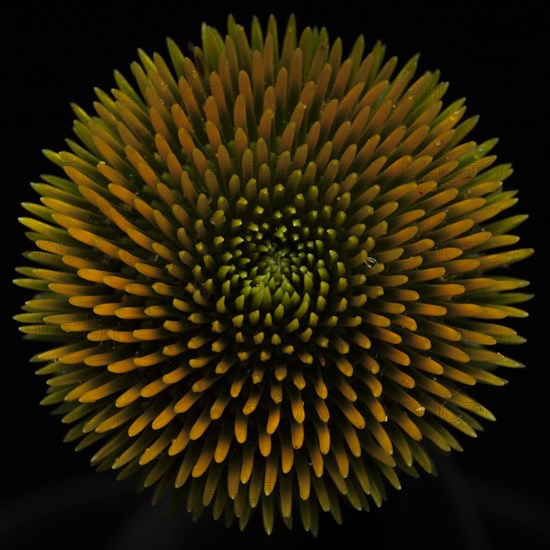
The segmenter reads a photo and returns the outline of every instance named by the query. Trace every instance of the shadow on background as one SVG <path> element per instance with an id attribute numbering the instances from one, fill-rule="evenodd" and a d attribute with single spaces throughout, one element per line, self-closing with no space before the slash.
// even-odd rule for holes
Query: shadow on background
<path id="1" fill-rule="evenodd" d="M 231 541 L 242 549 L 264 548 L 270 550 L 283 548 L 296 549 L 315 544 L 315 539 L 299 527 L 291 532 L 279 521 L 272 536 L 264 534 L 260 514 L 256 513 L 247 529 L 241 533 L 235 525 L 228 530 L 221 522 L 214 522 L 207 511 L 195 524 L 183 507 L 169 513 L 166 503 L 152 507 L 149 492 L 137 496 L 130 482 L 114 482 L 110 475 L 88 474 L 46 482 L 0 505 L 0 544 L 3 549 L 32 548 L 38 539 L 43 541 L 42 548 L 77 548 L 81 550 L 174 550 L 221 544 Z M 401 493 L 392 492 L 390 500 L 381 509 L 364 514 L 344 508 L 344 525 L 338 526 L 327 513 L 322 515 L 318 540 L 338 545 L 344 536 L 346 541 L 363 541 L 365 547 L 375 547 L 379 549 L 416 548 L 445 548 L 449 550 L 487 550 L 500 547 L 548 548 L 550 544 L 550 507 L 532 495 L 504 491 L 497 482 L 466 476 L 451 460 L 439 460 L 439 477 L 405 483 L 405 488 Z"/>

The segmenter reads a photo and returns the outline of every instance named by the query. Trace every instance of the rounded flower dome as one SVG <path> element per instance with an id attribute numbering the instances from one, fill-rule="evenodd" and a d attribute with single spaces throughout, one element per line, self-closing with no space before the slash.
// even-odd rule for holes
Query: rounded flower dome
<path id="1" fill-rule="evenodd" d="M 33 184 L 41 203 L 24 203 L 31 216 L 21 219 L 35 245 L 17 283 L 36 292 L 17 317 L 27 338 L 51 341 L 49 348 L 34 357 L 50 388 L 45 399 L 70 427 L 66 439 L 77 442 L 77 449 L 93 448 L 92 463 L 101 470 L 116 469 L 122 478 L 135 474 L 143 487 L 155 486 L 155 501 L 169 492 L 197 517 L 205 509 L 244 528 L 255 508 L 260 510 L 269 533 L 276 517 L 317 533 L 319 512 L 330 512 L 339 522 L 342 502 L 362 510 L 382 503 L 388 484 L 399 489 L 399 475 L 432 470 L 431 450 L 460 450 L 459 433 L 474 437 L 491 413 L 470 396 L 468 386 L 506 383 L 494 370 L 521 365 L 494 350 L 495 345 L 524 341 L 501 320 L 527 315 L 515 305 L 531 297 L 520 290 L 528 283 L 495 270 L 529 256 L 531 249 L 518 249 L 513 231 L 526 215 L 500 216 L 518 200 L 501 184 L 511 173 L 510 165 L 496 165 L 492 140 L 479 144 L 466 138 L 478 119 L 465 117 L 464 100 L 442 103 L 447 87 L 436 72 L 415 76 L 417 57 L 400 67 L 379 42 L 369 53 L 361 36 L 346 56 L 340 38 L 330 43 L 326 29 L 306 28 L 298 35 L 294 17 L 280 36 L 273 16 L 264 31 L 256 18 L 249 34 L 230 17 L 226 37 L 205 24 L 201 44 L 188 57 L 169 39 L 169 60 L 139 51 L 140 61 L 132 64 L 133 84 L 115 72 L 116 88 L 109 93 L 98 89 L 93 115 L 74 105 L 76 141 L 68 140 L 68 151 L 45 153 L 62 171 Z"/>

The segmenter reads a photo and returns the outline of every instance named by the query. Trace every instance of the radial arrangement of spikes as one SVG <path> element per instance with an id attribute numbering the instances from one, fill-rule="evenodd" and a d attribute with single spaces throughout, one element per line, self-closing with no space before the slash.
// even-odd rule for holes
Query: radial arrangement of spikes
<path id="1" fill-rule="evenodd" d="M 441 103 L 447 87 L 436 72 L 415 77 L 416 56 L 398 70 L 397 58 L 384 59 L 385 47 L 378 43 L 366 56 L 361 36 L 346 57 L 341 39 L 330 43 L 326 29 L 306 28 L 298 35 L 293 16 L 280 37 L 273 16 L 265 28 L 254 18 L 250 35 L 230 17 L 226 37 L 204 24 L 201 44 L 186 55 L 168 39 L 169 60 L 139 51 L 140 62 L 132 63 L 133 84 L 115 72 L 116 87 L 110 93 L 97 89 L 93 116 L 74 105 L 76 141 L 67 140 L 69 151 L 44 153 L 65 172 L 33 184 L 42 204 L 24 203 L 31 216 L 20 219 L 36 247 L 25 255 L 35 266 L 20 268 L 16 283 L 36 292 L 16 318 L 29 339 L 52 341 L 51 348 L 33 357 L 50 386 L 43 403 L 55 406 L 78 450 L 94 446 L 92 462 L 99 470 L 116 469 L 121 479 L 136 473 L 141 487 L 155 486 L 154 501 L 168 493 L 196 517 L 206 509 L 243 529 L 257 508 L 269 533 L 276 518 L 316 533 L 321 510 L 341 521 L 341 504 L 365 510 L 384 501 L 388 485 L 400 488 L 399 473 L 433 472 L 431 450 L 461 450 L 457 432 L 475 437 L 481 426 L 476 417 L 493 420 L 492 414 L 465 391 L 469 385 L 506 383 L 494 369 L 521 366 L 492 347 L 524 341 L 500 320 L 527 315 L 514 305 L 528 299 L 524 280 L 489 272 L 527 257 L 533 251 L 514 247 L 519 238 L 509 233 L 527 216 L 498 216 L 516 203 L 515 191 L 502 191 L 502 181 L 512 173 L 509 165 L 495 165 L 494 139 L 481 144 L 465 140 L 478 118 L 465 118 L 464 100 Z"/>

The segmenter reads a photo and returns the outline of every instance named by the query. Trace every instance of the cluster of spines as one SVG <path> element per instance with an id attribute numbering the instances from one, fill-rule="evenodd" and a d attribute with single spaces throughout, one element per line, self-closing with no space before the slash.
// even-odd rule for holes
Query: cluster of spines
<path id="1" fill-rule="evenodd" d="M 121 477 L 140 472 L 143 486 L 157 484 L 157 498 L 171 486 L 187 488 L 188 509 L 196 514 L 212 504 L 215 517 L 237 518 L 244 528 L 253 509 L 261 505 L 266 530 L 271 531 L 276 505 L 286 525 L 292 525 L 292 510 L 298 508 L 305 528 L 316 531 L 319 510 L 328 511 L 339 521 L 341 497 L 359 509 L 368 509 L 367 494 L 379 505 L 385 496 L 384 479 L 399 488 L 396 468 L 416 476 L 414 463 L 431 472 L 433 465 L 421 439 L 446 451 L 461 447 L 442 421 L 473 437 L 481 427 L 471 413 L 492 419 L 492 415 L 460 389 L 480 382 L 500 385 L 505 381 L 492 373 L 496 366 L 520 366 L 484 346 L 522 341 L 514 331 L 492 321 L 525 313 L 512 305 L 530 296 L 514 291 L 527 283 L 510 277 L 487 277 L 487 271 L 525 258 L 531 250 L 499 251 L 518 242 L 509 232 L 524 219 L 523 215 L 486 223 L 516 202 L 513 192 L 501 192 L 502 181 L 512 173 L 508 165 L 491 167 L 496 157 L 487 155 L 496 142 L 461 142 L 476 123 L 475 117 L 458 124 L 466 111 L 460 99 L 442 110 L 441 98 L 446 89 L 436 73 L 426 73 L 411 84 L 417 61 L 415 57 L 392 79 L 398 60 L 383 62 L 384 48 L 379 44 L 363 59 L 364 41 L 359 38 L 345 60 L 339 38 L 330 47 L 325 29 L 307 29 L 298 37 L 291 17 L 280 50 L 274 17 L 270 18 L 265 39 L 256 19 L 250 37 L 231 19 L 225 41 L 213 28 L 203 26 L 203 49 L 193 48 L 194 60 L 184 56 L 173 41 L 167 42 L 174 72 L 157 53 L 132 65 L 137 91 L 117 72 L 118 89 L 110 95 L 97 89 L 96 117 L 75 106 L 75 131 L 81 144 L 68 140 L 71 152 L 46 153 L 69 177 L 46 176 L 36 187 L 43 205 L 25 204 L 34 217 L 22 220 L 39 249 L 26 256 L 44 267 L 22 268 L 19 284 L 38 292 L 18 318 L 30 338 L 59 340 L 65 345 L 37 355 L 34 360 L 52 362 L 38 372 L 49 375 L 50 392 L 43 403 L 56 404 L 65 422 L 76 422 L 66 437 L 81 448 L 103 441 L 92 460 L 100 468 L 120 468 Z"/>

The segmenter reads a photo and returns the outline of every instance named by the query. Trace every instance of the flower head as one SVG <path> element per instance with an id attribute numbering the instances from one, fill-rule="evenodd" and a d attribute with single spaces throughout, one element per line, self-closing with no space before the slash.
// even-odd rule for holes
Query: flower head
<path id="1" fill-rule="evenodd" d="M 229 523 L 236 517 L 243 529 L 254 509 L 261 509 L 268 533 L 277 515 L 289 526 L 300 519 L 305 529 L 317 532 L 319 511 L 329 511 L 339 521 L 341 501 L 363 510 L 382 503 L 388 483 L 399 489 L 399 472 L 433 471 L 430 449 L 461 450 L 456 431 L 474 437 L 481 427 L 475 416 L 494 419 L 464 388 L 479 383 L 500 385 L 506 382 L 493 371 L 520 365 L 492 349 L 494 344 L 522 342 L 516 332 L 502 325 L 501 319 L 526 315 L 514 305 L 530 297 L 519 290 L 528 282 L 490 271 L 527 257 L 532 250 L 513 248 L 519 238 L 509 234 L 526 216 L 499 217 L 518 200 L 501 186 L 512 170 L 489 153 L 497 141 L 464 141 L 478 119 L 465 117 L 463 99 L 444 107 L 441 99 L 447 88 L 435 71 L 415 78 L 416 56 L 398 70 L 396 57 L 384 60 L 385 48 L 379 43 L 366 56 L 364 38 L 359 38 L 346 58 L 340 38 L 330 44 L 326 29 L 308 28 L 298 35 L 293 17 L 280 38 L 272 16 L 265 32 L 255 18 L 250 35 L 230 17 L 226 38 L 205 24 L 201 44 L 187 58 L 173 41 L 167 41 L 171 66 L 159 55 L 139 52 L 140 62 L 131 64 L 135 85 L 115 72 L 117 87 L 110 94 L 98 89 L 94 116 L 75 105 L 77 142 L 68 139 L 69 151 L 45 154 L 66 173 L 33 185 L 42 204 L 24 204 L 32 216 L 21 220 L 36 248 L 26 255 L 36 266 L 21 268 L 18 283 L 37 292 L 18 317 L 28 338 L 56 342 L 32 360 L 48 363 L 37 372 L 48 376 L 48 403 L 72 425 L 65 439 L 96 448 L 91 462 L 101 469 L 114 468 L 122 478 L 137 473 L 142 486 L 156 486 L 155 500 L 170 490 L 185 498 L 194 516 L 209 507 Z"/>

